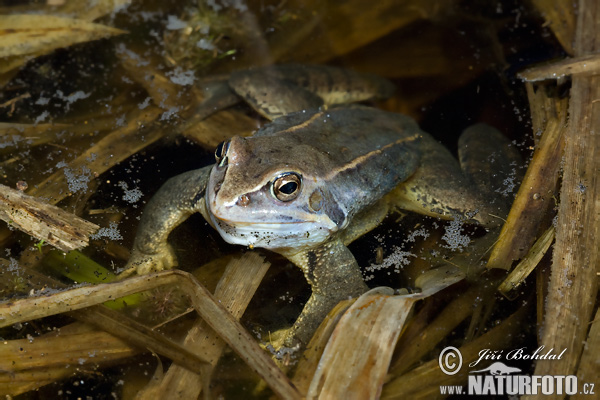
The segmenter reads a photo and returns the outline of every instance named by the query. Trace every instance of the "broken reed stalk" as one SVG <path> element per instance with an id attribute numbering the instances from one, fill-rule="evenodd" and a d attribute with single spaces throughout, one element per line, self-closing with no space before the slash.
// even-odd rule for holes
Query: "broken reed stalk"
<path id="1" fill-rule="evenodd" d="M 12 226 L 40 240 L 50 244 L 58 249 L 66 252 L 87 246 L 89 242 L 89 236 L 97 230 L 99 226 L 53 205 L 48 204 L 34 197 L 27 195 L 22 192 L 0 184 L 0 218 Z"/>
<path id="2" fill-rule="evenodd" d="M 498 288 L 498 291 L 508 298 L 513 299 L 517 297 L 518 295 L 515 291 L 525 280 L 538 264 L 549 249 L 555 238 L 555 231 L 554 227 L 549 227 L 542 235 L 531 248 L 529 252 L 511 272 Z"/>
<path id="3" fill-rule="evenodd" d="M 576 74 L 597 74 L 600 70 L 600 55 L 594 54 L 584 56 L 566 59 L 558 62 L 532 68 L 526 70 L 519 74 L 519 77 L 530 82 L 540 81 L 550 79 L 557 79 Z"/>

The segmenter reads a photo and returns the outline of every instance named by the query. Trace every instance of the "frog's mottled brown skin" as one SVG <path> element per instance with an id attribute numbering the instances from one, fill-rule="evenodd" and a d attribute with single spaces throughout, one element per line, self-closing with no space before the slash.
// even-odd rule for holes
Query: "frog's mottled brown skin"
<path id="1" fill-rule="evenodd" d="M 302 269 L 313 292 L 301 315 L 288 333 L 284 345 L 307 343 L 324 316 L 340 300 L 359 295 L 367 289 L 356 261 L 346 244 L 377 226 L 392 205 L 447 218 L 456 213 L 474 215 L 474 219 L 486 225 L 492 225 L 499 220 L 492 216 L 507 213 L 505 204 L 491 205 L 486 198 L 488 188 L 479 189 L 463 173 L 457 162 L 446 149 L 421 130 L 410 117 L 361 106 L 347 106 L 324 110 L 300 111 L 277 119 L 249 138 L 233 137 L 226 147 L 219 149 L 218 164 L 182 174 L 169 180 L 147 205 L 139 226 L 129 266 L 141 273 L 170 268 L 177 262 L 167 240 L 169 233 L 190 215 L 199 211 L 227 242 L 269 249 L 283 255 Z M 297 191 L 282 200 L 275 196 L 276 181 L 289 174 L 298 185 Z M 480 126 L 475 134 L 502 141 L 502 136 L 489 128 Z M 370 85 L 355 84 L 360 88 Z"/>

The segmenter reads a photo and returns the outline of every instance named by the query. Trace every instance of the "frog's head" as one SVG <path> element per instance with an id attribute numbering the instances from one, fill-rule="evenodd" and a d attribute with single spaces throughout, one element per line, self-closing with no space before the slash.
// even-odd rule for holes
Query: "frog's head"
<path id="1" fill-rule="evenodd" d="M 335 200 L 327 188 L 327 184 L 319 175 L 319 171 L 323 171 L 327 156 L 306 145 L 291 144 L 284 136 L 243 138 L 236 137 L 219 145 L 215 151 L 216 163 L 211 172 L 206 192 L 207 208 L 215 227 L 228 243 L 273 249 L 307 248 L 327 240 L 334 232 L 346 227 L 346 211 Z"/>

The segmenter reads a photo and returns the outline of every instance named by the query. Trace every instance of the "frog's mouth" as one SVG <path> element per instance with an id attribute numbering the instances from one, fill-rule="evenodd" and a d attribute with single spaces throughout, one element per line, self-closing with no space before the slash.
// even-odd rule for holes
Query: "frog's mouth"
<path id="1" fill-rule="evenodd" d="M 215 228 L 226 242 L 233 244 L 271 249 L 272 250 L 293 248 L 310 247 L 323 242 L 331 235 L 332 231 L 313 221 L 254 222 L 242 221 L 233 221 L 220 218 L 211 213 L 211 220 Z"/>

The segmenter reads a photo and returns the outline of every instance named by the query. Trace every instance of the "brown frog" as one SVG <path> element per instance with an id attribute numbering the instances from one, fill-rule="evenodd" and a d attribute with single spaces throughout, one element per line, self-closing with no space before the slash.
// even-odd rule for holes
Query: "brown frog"
<path id="1" fill-rule="evenodd" d="M 346 245 L 378 225 L 392 206 L 445 218 L 460 215 L 473 222 L 488 226 L 498 225 L 508 206 L 500 201 L 490 201 L 495 197 L 486 181 L 479 186 L 464 171 L 476 177 L 489 154 L 462 154 L 463 169 L 448 150 L 420 129 L 410 117 L 364 106 L 340 104 L 385 96 L 391 94 L 391 84 L 381 78 L 329 67 L 281 66 L 235 73 L 229 80 L 227 90 L 235 91 L 264 116 L 274 120 L 250 137 L 234 137 L 218 146 L 215 153 L 215 164 L 179 175 L 167 181 L 148 204 L 142 217 L 128 266 L 141 274 L 176 266 L 176 258 L 167 241 L 170 232 L 192 214 L 199 211 L 228 243 L 269 249 L 284 256 L 301 268 L 312 289 L 312 294 L 296 322 L 285 336 L 283 343 L 288 346 L 307 342 L 326 313 L 340 300 L 359 295 L 367 290 L 358 264 Z M 496 150 L 507 147 L 507 141 L 500 133 L 485 125 L 477 125 L 463 133 L 460 147 L 468 149 L 471 141 L 481 141 L 502 160 L 497 165 L 510 164 L 512 157 Z"/>

